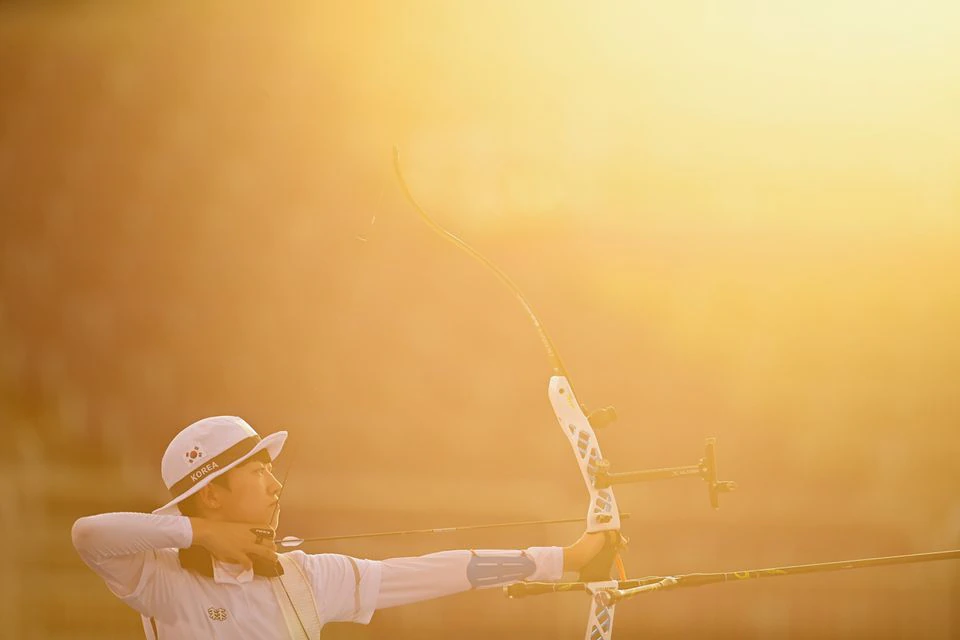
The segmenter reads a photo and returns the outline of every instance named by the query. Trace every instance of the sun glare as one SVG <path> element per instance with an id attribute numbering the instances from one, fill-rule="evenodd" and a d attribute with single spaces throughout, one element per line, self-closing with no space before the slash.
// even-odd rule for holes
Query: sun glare
<path id="1" fill-rule="evenodd" d="M 463 3 L 398 15 L 366 56 L 377 65 L 397 46 L 397 31 L 423 64 L 388 80 L 389 90 L 411 91 L 430 106 L 431 118 L 419 121 L 414 108 L 391 127 L 403 132 L 413 182 L 430 183 L 433 204 L 493 223 L 502 216 L 585 216 L 600 211 L 623 222 L 645 217 L 647 224 L 669 224 L 666 215 L 684 224 L 692 217 L 713 223 L 806 224 L 954 224 L 960 162 L 960 9 L 953 3 L 797 2 L 672 3 L 653 6 L 635 2 Z"/>

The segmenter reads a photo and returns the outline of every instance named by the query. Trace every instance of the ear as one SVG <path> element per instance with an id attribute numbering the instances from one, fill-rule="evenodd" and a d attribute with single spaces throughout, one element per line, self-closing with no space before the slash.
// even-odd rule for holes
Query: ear
<path id="1" fill-rule="evenodd" d="M 219 491 L 219 487 L 214 484 L 210 483 L 200 489 L 197 493 L 197 499 L 204 509 L 210 511 L 214 511 L 218 509 L 223 505 Z"/>

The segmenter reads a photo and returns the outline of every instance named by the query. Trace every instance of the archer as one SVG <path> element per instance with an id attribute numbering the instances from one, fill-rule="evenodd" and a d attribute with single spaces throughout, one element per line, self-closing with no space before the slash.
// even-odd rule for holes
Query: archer
<path id="1" fill-rule="evenodd" d="M 325 622 L 369 622 L 376 610 L 417 602 L 473 589 L 505 586 L 521 580 L 558 581 L 564 571 L 579 571 L 609 548 L 606 533 L 585 534 L 569 547 L 533 547 L 522 550 L 461 550 L 377 561 L 336 554 L 278 553 L 273 534 L 278 524 L 281 484 L 273 474 L 272 464 L 284 446 L 288 434 L 282 430 L 261 438 L 251 426 L 238 417 L 223 416 L 201 419 L 182 430 L 169 444 L 161 462 L 162 477 L 173 499 L 152 513 L 110 513 L 81 518 L 75 522 L 71 537 L 83 561 L 103 579 L 113 594 L 141 614 L 146 635 L 151 640 L 162 638 L 317 638 Z"/>

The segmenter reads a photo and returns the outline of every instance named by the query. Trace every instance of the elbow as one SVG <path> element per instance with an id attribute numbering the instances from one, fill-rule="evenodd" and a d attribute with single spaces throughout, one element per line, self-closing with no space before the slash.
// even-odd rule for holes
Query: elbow
<path id="1" fill-rule="evenodd" d="M 71 537 L 74 548 L 79 552 L 90 547 L 92 541 L 95 535 L 96 528 L 95 523 L 96 516 L 89 516 L 78 519 L 73 525 L 71 532 Z"/>

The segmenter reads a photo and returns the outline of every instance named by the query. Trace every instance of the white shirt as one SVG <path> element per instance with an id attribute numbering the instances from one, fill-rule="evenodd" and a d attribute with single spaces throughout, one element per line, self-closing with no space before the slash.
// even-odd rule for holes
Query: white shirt
<path id="1" fill-rule="evenodd" d="M 214 561 L 214 579 L 181 568 L 176 550 L 192 545 L 192 528 L 187 517 L 134 513 L 113 513 L 81 518 L 73 526 L 73 542 L 83 561 L 103 578 L 111 592 L 143 616 L 147 637 L 152 639 L 154 624 L 160 640 L 200 638 L 232 638 L 266 640 L 287 638 L 286 624 L 269 580 L 239 566 Z M 558 581 L 562 573 L 563 553 L 560 547 L 534 547 L 524 550 L 447 551 L 413 558 L 399 558 L 377 561 L 354 559 L 360 573 L 359 608 L 357 604 L 355 574 L 350 558 L 337 554 L 307 554 L 299 550 L 287 554 L 301 566 L 312 588 L 321 622 L 369 622 L 375 610 L 426 600 L 476 588 L 499 586 L 521 580 Z M 477 562 L 499 558 L 508 563 L 526 562 L 522 577 L 515 576 L 517 569 L 489 569 L 491 562 Z"/>

